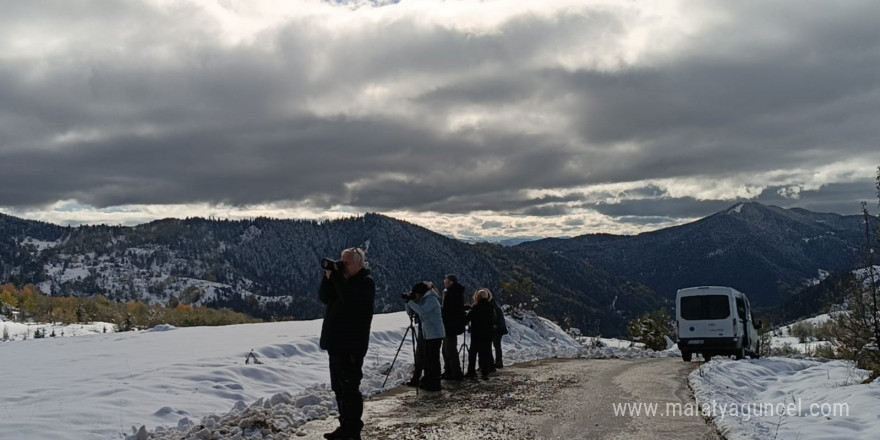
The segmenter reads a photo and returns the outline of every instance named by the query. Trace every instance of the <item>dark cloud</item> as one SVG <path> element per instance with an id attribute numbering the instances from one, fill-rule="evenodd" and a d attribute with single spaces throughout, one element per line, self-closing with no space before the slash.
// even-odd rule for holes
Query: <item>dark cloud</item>
<path id="1" fill-rule="evenodd" d="M 648 19 L 636 8 L 548 8 L 546 14 L 514 13 L 491 28 L 472 28 L 401 13 L 377 20 L 354 20 L 356 12 L 374 7 L 396 12 L 394 1 L 334 1 L 348 26 L 322 21 L 321 14 L 296 15 L 241 37 L 199 4 L 182 2 L 161 6 L 142 3 L 65 2 L 14 3 L 0 19 L 0 207 L 38 206 L 69 199 L 100 208 L 131 204 L 226 204 L 293 203 L 329 210 L 343 205 L 363 210 L 464 214 L 479 211 L 550 218 L 595 211 L 626 223 L 648 225 L 707 215 L 729 206 L 738 199 L 719 190 L 714 200 L 698 195 L 699 183 L 725 180 L 758 188 L 760 202 L 844 213 L 875 194 L 868 177 L 880 162 L 876 141 L 880 132 L 880 84 L 875 63 L 880 56 L 880 39 L 872 1 L 853 1 L 830 8 L 807 8 L 800 2 L 702 2 L 686 19 L 708 16 L 687 38 Z M 647 41 L 648 49 L 632 57 L 631 39 L 644 28 L 669 38 Z M 694 194 L 670 196 L 670 182 L 689 177 Z M 593 186 L 634 182 L 633 189 L 619 193 Z M 535 197 L 535 190 L 555 190 L 558 196 Z M 594 204 L 605 196 L 616 203 Z M 862 162 L 865 169 L 845 171 Z"/>
<path id="2" fill-rule="evenodd" d="M 861 213 L 861 203 L 866 202 L 868 208 L 872 210 L 877 206 L 878 198 L 876 193 L 873 189 L 873 182 L 865 180 L 860 182 L 832 184 L 825 185 L 816 190 L 808 190 L 798 189 L 796 193 L 792 193 L 791 187 L 769 187 L 755 200 L 765 204 L 779 206 L 785 208 L 792 208 L 797 207 L 816 212 L 838 213 L 845 215 L 852 215 Z M 789 194 L 785 196 L 780 193 Z"/>
<path id="3" fill-rule="evenodd" d="M 649 219 L 663 219 L 667 221 L 671 219 L 694 218 L 704 217 L 729 207 L 734 204 L 735 200 L 722 201 L 724 200 L 701 201 L 688 197 L 682 198 L 665 198 L 634 200 L 623 200 L 618 203 L 593 205 L 592 208 L 605 215 L 626 221 L 635 222 L 652 221 Z M 638 220 L 641 216 L 644 220 Z"/>
<path id="4" fill-rule="evenodd" d="M 871 196 L 871 181 L 852 183 L 826 185 L 816 190 L 792 189 L 788 187 L 768 187 L 755 199 L 703 200 L 698 200 L 690 197 L 674 198 L 670 197 L 643 199 L 626 199 L 616 203 L 603 203 L 590 205 L 591 208 L 620 222 L 636 224 L 669 224 L 681 219 L 692 219 L 705 217 L 728 208 L 739 202 L 756 201 L 764 204 L 788 208 L 798 207 L 816 212 L 830 212 L 851 215 L 860 213 L 860 202 L 867 201 L 869 208 L 876 204 L 876 197 L 872 200 L 860 196 Z M 633 191 L 633 193 L 653 193 L 653 189 L 647 188 L 642 191 Z"/>

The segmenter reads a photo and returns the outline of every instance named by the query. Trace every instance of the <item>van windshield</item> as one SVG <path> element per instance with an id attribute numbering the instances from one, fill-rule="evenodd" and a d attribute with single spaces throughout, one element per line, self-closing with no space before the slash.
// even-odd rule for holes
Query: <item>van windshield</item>
<path id="1" fill-rule="evenodd" d="M 706 295 L 704 296 L 691 296 L 681 297 L 680 302 L 680 314 L 682 319 L 691 320 L 711 320 L 728 318 L 730 315 L 730 306 L 729 297 L 725 295 Z"/>

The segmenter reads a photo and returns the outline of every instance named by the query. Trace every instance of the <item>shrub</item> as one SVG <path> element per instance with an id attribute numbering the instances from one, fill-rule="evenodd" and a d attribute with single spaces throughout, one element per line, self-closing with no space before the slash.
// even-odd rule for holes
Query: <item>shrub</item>
<path id="1" fill-rule="evenodd" d="M 644 343 L 646 349 L 651 349 L 657 351 L 666 349 L 666 337 L 674 338 L 674 330 L 667 310 L 664 308 L 660 310 L 648 313 L 630 322 L 628 326 L 628 333 L 631 339 L 635 342 L 640 342 Z"/>

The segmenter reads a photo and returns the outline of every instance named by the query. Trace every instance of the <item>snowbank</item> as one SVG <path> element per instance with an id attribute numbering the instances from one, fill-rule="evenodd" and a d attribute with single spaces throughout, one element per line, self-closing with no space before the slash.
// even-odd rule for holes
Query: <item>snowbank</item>
<path id="1" fill-rule="evenodd" d="M 851 362 L 782 358 L 765 358 L 753 360 L 714 360 L 702 365 L 688 377 L 701 413 L 710 419 L 728 440 L 747 439 L 794 439 L 805 440 L 834 438 L 859 439 L 876 439 L 880 423 L 876 408 L 880 407 L 880 383 L 861 384 L 869 372 L 855 368 Z"/>

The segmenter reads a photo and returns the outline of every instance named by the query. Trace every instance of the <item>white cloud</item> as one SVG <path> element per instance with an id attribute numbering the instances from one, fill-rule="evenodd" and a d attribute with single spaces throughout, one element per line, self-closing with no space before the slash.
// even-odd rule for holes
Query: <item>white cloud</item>
<path id="1" fill-rule="evenodd" d="M 433 222 L 441 232 L 471 236 L 482 233 L 483 222 L 506 222 L 508 234 L 640 231 L 709 214 L 721 202 L 796 194 L 804 205 L 848 207 L 853 199 L 871 199 L 876 164 L 880 92 L 873 62 L 880 54 L 872 1 L 854 1 L 831 8 L 808 8 L 797 2 L 572 1 L 289 1 L 203 1 L 147 0 L 119 3 L 51 1 L 8 4 L 0 22 L 0 96 L 0 208 L 32 218 L 125 223 L 178 214 L 327 218 L 343 213 L 376 211 Z M 663 213 L 633 210 L 631 202 L 671 202 Z M 56 207 L 67 199 L 88 207 L 71 214 Z M 609 215 L 614 205 L 627 215 Z"/>

